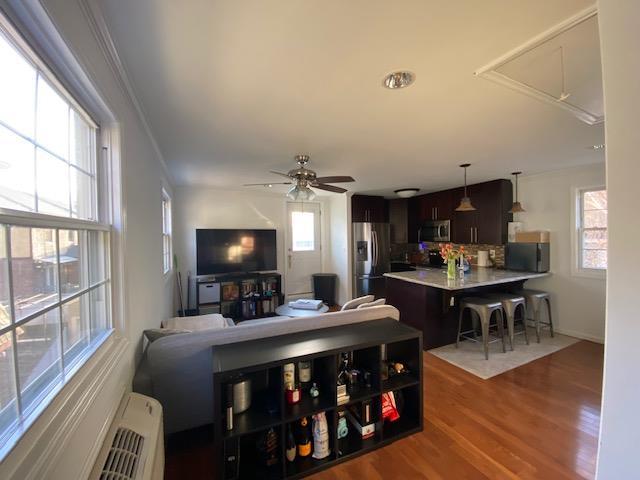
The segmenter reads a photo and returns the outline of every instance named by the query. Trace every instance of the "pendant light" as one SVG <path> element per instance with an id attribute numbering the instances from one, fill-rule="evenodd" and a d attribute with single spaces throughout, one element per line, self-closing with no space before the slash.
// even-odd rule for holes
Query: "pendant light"
<path id="1" fill-rule="evenodd" d="M 471 164 L 463 164 L 459 166 L 464 169 L 464 196 L 461 200 L 459 206 L 454 210 L 460 212 L 475 211 L 476 209 L 471 203 L 471 201 L 467 193 L 467 169 Z"/>
<path id="2" fill-rule="evenodd" d="M 515 200 L 512 205 L 511 210 L 510 208 L 509 213 L 518 213 L 525 212 L 521 204 L 518 200 L 518 176 L 523 172 L 517 171 L 519 172 L 512 172 L 512 174 L 515 178 Z"/>

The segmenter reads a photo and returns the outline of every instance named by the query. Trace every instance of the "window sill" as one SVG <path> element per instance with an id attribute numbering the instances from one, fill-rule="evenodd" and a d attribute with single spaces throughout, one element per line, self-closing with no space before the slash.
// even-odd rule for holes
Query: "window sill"
<path id="1" fill-rule="evenodd" d="M 600 280 L 606 280 L 607 274 L 606 270 L 592 269 L 572 269 L 572 276 L 582 278 L 586 278 Z"/>
<path id="2" fill-rule="evenodd" d="M 127 339 L 118 336 L 114 330 L 105 333 L 100 343 L 93 346 L 74 366 L 67 374 L 67 382 L 56 386 L 48 392 L 43 402 L 25 418 L 19 428 L 8 437 L 0 450 L 1 465 L 0 476 L 4 478 L 5 467 L 9 471 L 19 468 L 24 468 L 23 463 L 31 464 L 30 457 L 35 455 L 34 450 L 38 450 L 38 457 L 46 458 L 60 451 L 60 444 L 52 443 L 44 446 L 45 453 L 35 445 L 40 439 L 49 435 L 49 429 L 54 425 L 60 428 L 57 434 L 59 438 L 68 438 L 82 416 L 80 415 L 71 422 L 65 415 L 70 405 L 81 406 L 81 399 L 96 393 L 109 374 L 100 375 L 101 371 L 112 369 L 122 356 L 128 344 Z M 39 470 L 47 467 L 41 462 L 35 462 L 29 469 Z"/>

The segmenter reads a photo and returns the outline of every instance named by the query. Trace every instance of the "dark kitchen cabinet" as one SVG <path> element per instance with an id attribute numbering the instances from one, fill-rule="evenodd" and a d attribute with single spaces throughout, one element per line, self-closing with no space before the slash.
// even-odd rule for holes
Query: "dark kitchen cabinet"
<path id="1" fill-rule="evenodd" d="M 426 194 L 419 197 L 420 218 L 422 221 L 437 220 L 450 220 L 452 215 L 452 191 L 450 190 L 443 191 Z"/>
<path id="2" fill-rule="evenodd" d="M 389 220 L 391 236 L 391 242 L 397 244 L 408 243 L 408 199 L 393 199 L 388 201 Z"/>
<path id="3" fill-rule="evenodd" d="M 501 179 L 468 186 L 467 190 L 472 203 L 476 210 L 469 212 L 453 212 L 452 225 L 452 242 L 457 243 L 472 243 L 497 245 L 506 243 L 507 237 L 508 222 L 512 220 L 512 214 L 508 213 L 512 200 L 512 185 L 510 181 Z M 464 188 L 453 189 L 453 199 L 456 207 L 464 194 Z"/>
<path id="4" fill-rule="evenodd" d="M 388 222 L 389 218 L 387 208 L 387 203 L 384 198 L 380 196 L 358 195 L 353 195 L 351 199 L 352 222 L 370 222 L 374 223 L 381 222 Z"/>

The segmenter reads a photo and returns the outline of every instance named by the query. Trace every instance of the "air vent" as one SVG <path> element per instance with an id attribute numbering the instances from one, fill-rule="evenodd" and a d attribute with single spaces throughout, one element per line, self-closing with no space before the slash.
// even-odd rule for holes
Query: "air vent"
<path id="1" fill-rule="evenodd" d="M 127 428 L 119 427 L 115 435 L 112 444 L 100 476 L 100 480 L 130 480 L 135 479 L 138 467 L 140 463 L 140 457 L 143 451 L 144 437 L 133 431 Z"/>

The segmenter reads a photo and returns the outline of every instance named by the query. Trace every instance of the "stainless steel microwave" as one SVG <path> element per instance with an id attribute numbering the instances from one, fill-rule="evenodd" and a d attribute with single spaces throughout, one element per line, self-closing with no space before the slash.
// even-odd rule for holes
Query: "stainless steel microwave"
<path id="1" fill-rule="evenodd" d="M 451 237 L 450 227 L 451 223 L 450 220 L 437 220 L 433 221 L 427 221 L 419 228 L 419 242 L 449 242 Z"/>

